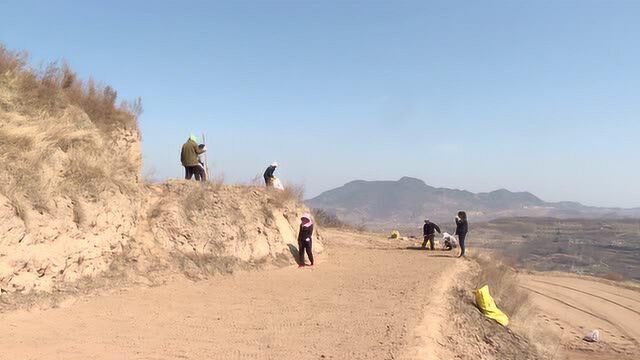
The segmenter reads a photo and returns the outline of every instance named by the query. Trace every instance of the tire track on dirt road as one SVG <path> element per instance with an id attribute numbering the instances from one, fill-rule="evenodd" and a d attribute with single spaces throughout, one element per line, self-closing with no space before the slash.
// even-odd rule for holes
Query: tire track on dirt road
<path id="1" fill-rule="evenodd" d="M 554 283 L 535 279 L 532 279 L 532 281 L 562 288 L 570 290 L 590 296 L 598 298 L 615 305 L 624 308 L 629 311 L 633 312 L 640 315 L 640 311 L 634 309 L 625 305 L 609 299 L 602 296 L 568 286 Z M 611 294 L 613 295 L 623 297 L 623 296 L 615 294 Z M 633 298 L 629 300 L 634 300 Z"/>
<path id="2" fill-rule="evenodd" d="M 607 316 L 590 311 L 584 308 L 578 304 L 573 304 L 561 298 L 547 294 L 541 290 L 537 290 L 525 285 L 520 285 L 520 287 L 530 292 L 559 303 L 565 306 L 590 316 L 604 322 L 608 324 L 625 336 L 629 341 L 633 343 L 636 348 L 640 348 L 640 343 L 636 337 L 629 332 L 626 328 L 611 320 Z M 597 296 L 590 296 L 596 298 L 600 298 Z"/>

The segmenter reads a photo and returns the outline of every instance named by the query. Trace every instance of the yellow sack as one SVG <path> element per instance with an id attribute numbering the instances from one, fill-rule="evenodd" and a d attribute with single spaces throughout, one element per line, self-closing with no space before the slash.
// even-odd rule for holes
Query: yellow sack
<path id="1" fill-rule="evenodd" d="M 392 232 L 390 236 L 391 239 L 398 239 L 400 238 L 400 234 L 399 231 L 396 230 L 392 231 Z"/>
<path id="2" fill-rule="evenodd" d="M 494 320 L 503 326 L 507 326 L 509 322 L 508 316 L 499 309 L 498 309 L 490 293 L 487 285 L 486 285 L 476 291 L 475 294 L 476 300 L 476 304 L 481 311 L 489 318 Z"/>

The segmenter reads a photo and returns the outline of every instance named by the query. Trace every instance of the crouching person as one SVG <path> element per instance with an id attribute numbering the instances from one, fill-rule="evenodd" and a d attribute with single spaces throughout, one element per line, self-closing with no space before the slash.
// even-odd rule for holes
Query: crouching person
<path id="1" fill-rule="evenodd" d="M 446 251 L 450 251 L 453 249 L 458 247 L 458 243 L 456 237 L 446 232 L 444 233 L 443 234 L 443 250 Z"/>
<path id="2" fill-rule="evenodd" d="M 305 267 L 305 259 L 304 254 L 306 250 L 306 252 L 310 262 L 310 265 L 313 266 L 314 262 L 312 251 L 312 243 L 313 227 L 313 223 L 309 214 L 304 214 L 301 218 L 301 223 L 299 231 L 298 239 L 299 259 L 299 268 Z"/>

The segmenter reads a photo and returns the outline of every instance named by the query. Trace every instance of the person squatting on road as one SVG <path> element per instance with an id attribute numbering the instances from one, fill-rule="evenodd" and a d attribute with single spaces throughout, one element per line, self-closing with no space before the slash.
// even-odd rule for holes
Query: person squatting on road
<path id="1" fill-rule="evenodd" d="M 442 233 L 443 239 L 443 250 L 447 251 L 451 251 L 453 249 L 458 247 L 458 242 L 456 238 L 452 235 L 446 232 Z"/>
<path id="2" fill-rule="evenodd" d="M 422 249 L 426 249 L 427 242 L 431 243 L 430 244 L 430 250 L 435 250 L 434 240 L 435 238 L 435 230 L 441 235 L 441 231 L 438 225 L 432 222 L 427 218 L 423 227 L 423 232 L 424 240 L 422 244 Z"/>
<path id="3" fill-rule="evenodd" d="M 454 235 L 458 235 L 459 243 L 461 250 L 459 257 L 463 257 L 465 254 L 465 239 L 468 232 L 468 224 L 466 212 L 463 211 L 459 211 L 455 219 L 456 225 L 456 231 Z"/>
<path id="4" fill-rule="evenodd" d="M 278 167 L 278 163 L 277 162 L 273 162 L 265 171 L 263 175 L 265 181 L 265 185 L 268 187 L 272 187 L 273 185 L 273 181 L 275 178 L 274 173 L 277 167 Z"/>
<path id="5" fill-rule="evenodd" d="M 312 251 L 312 246 L 313 224 L 310 214 L 304 214 L 301 218 L 301 223 L 299 231 L 298 239 L 299 259 L 299 267 L 305 267 L 305 260 L 304 255 L 305 249 L 311 265 L 312 266 L 314 265 L 314 261 Z"/>
<path id="6" fill-rule="evenodd" d="M 205 180 L 203 176 L 204 172 L 203 167 L 201 167 L 198 156 L 206 151 L 204 144 L 201 149 L 197 142 L 197 138 L 195 135 L 191 135 L 189 139 L 183 144 L 181 152 L 181 162 L 185 169 L 185 179 L 189 180 L 193 177 L 198 181 L 203 181 Z"/>

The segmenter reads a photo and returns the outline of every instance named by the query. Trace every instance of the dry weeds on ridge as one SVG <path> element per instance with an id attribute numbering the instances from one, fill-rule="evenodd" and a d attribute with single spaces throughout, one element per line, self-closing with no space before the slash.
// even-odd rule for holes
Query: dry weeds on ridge
<path id="1" fill-rule="evenodd" d="M 28 208 L 33 207 L 36 211 L 45 212 L 50 209 L 50 199 L 60 194 L 75 194 L 74 204 L 80 204 L 77 198 L 87 194 L 95 194 L 113 185 L 123 192 L 132 193 L 137 190 L 130 180 L 138 177 L 138 164 L 120 157 L 116 136 L 121 136 L 124 131 L 136 132 L 136 118 L 142 111 L 141 100 L 116 104 L 117 92 L 110 87 L 97 84 L 91 79 L 82 82 L 67 64 L 52 63 L 39 70 L 28 68 L 28 54 L 23 52 L 13 52 L 0 45 L 0 107 L 1 112 L 0 137 L 0 192 L 9 198 L 16 212 L 24 221 L 28 221 Z M 80 205 L 74 210 L 77 223 L 83 222 L 82 209 Z M 58 169 L 50 169 L 48 163 L 54 163 L 64 159 L 64 164 Z M 51 180 L 52 175 L 61 175 L 64 181 Z M 94 130 L 97 126 L 105 137 L 97 136 Z M 79 128 L 78 119 L 84 120 Z"/>

